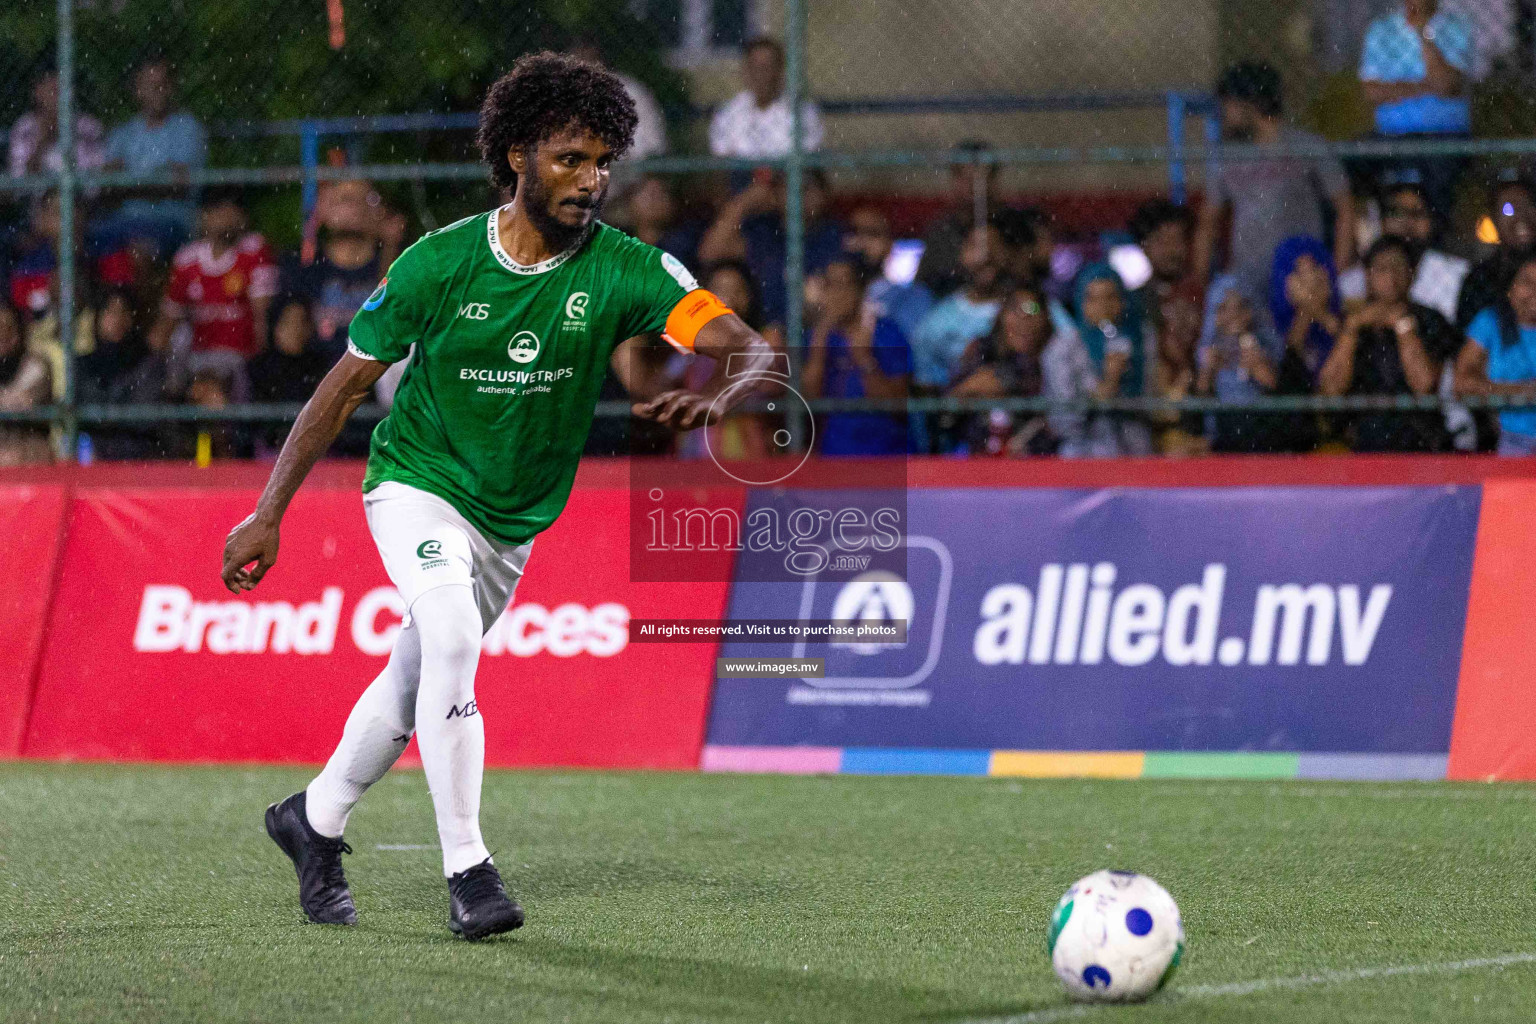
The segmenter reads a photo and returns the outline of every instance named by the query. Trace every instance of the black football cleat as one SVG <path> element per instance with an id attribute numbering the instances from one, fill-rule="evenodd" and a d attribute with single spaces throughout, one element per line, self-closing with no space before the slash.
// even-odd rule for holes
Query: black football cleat
<path id="1" fill-rule="evenodd" d="M 343 872 L 340 855 L 353 851 L 341 838 L 330 838 L 317 833 L 308 823 L 306 813 L 306 794 L 303 790 L 266 808 L 265 819 L 267 833 L 294 863 L 300 886 L 300 902 L 310 922 L 321 924 L 355 925 L 357 921 L 355 906 Z"/>
<path id="2" fill-rule="evenodd" d="M 463 872 L 454 874 L 448 880 L 451 910 L 449 927 L 452 932 L 472 941 L 518 928 L 524 924 L 524 913 L 519 904 L 508 896 L 498 872 L 489 858 Z"/>

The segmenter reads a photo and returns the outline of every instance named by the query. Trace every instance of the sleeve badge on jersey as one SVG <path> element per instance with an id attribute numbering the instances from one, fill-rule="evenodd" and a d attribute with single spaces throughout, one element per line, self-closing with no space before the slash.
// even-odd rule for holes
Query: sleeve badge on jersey
<path id="1" fill-rule="evenodd" d="M 381 281 L 378 287 L 364 302 L 362 306 L 363 310 L 371 311 L 377 308 L 382 302 L 385 296 L 388 279 L 386 275 Z"/>
<path id="2" fill-rule="evenodd" d="M 690 292 L 697 290 L 700 286 L 693 274 L 677 259 L 669 253 L 662 252 L 661 257 L 662 266 L 685 291 Z"/>

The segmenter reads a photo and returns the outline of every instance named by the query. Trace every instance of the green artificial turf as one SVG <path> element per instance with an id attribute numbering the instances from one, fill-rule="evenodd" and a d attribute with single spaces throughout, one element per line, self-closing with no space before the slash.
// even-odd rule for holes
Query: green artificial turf
<path id="1" fill-rule="evenodd" d="M 1116 782 L 596 773 L 489 773 L 482 816 L 489 845 L 528 912 L 528 926 L 509 937 L 471 946 L 450 936 L 430 805 L 420 773 L 395 772 L 368 794 L 349 825 L 347 865 L 361 919 L 355 930 L 302 925 L 292 869 L 261 830 L 262 809 L 308 780 L 303 770 L 0 764 L 0 1021 L 191 1021 L 954 1022 L 1007 1018 L 1137 1022 L 1380 1021 L 1530 1021 L 1536 1017 L 1536 963 L 1359 978 L 1323 976 L 1307 987 L 1232 991 L 1231 983 L 1536 952 L 1536 789 L 1515 786 L 1163 780 Z M 1169 994 L 1141 1007 L 1068 1011 L 1043 949 L 1050 908 L 1072 880 L 1102 866 L 1149 872 L 1179 899 L 1189 935 L 1188 955 Z"/>

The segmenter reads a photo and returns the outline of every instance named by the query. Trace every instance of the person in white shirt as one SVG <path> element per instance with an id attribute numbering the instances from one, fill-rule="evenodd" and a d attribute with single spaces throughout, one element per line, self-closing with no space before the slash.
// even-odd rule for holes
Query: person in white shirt
<path id="1" fill-rule="evenodd" d="M 59 140 L 59 80 L 56 71 L 48 70 L 39 76 L 32 89 L 33 106 L 16 120 L 10 131 L 8 141 L 8 166 L 11 177 L 61 172 L 63 163 Z M 102 124 L 91 115 L 77 112 L 75 123 L 76 168 L 87 172 L 101 168 L 105 161 L 105 134 Z"/>
<path id="2" fill-rule="evenodd" d="M 776 40 L 764 37 L 749 41 L 744 49 L 743 78 L 747 87 L 716 111 L 710 126 L 710 149 L 715 156 L 743 158 L 773 158 L 785 155 L 792 147 L 792 111 L 784 91 L 784 51 Z M 807 152 L 821 148 L 824 134 L 819 109 L 807 99 L 801 106 L 802 145 Z"/>
<path id="3" fill-rule="evenodd" d="M 1416 182 L 1404 181 L 1387 186 L 1382 198 L 1382 234 L 1397 236 L 1408 240 L 1419 255 L 1410 297 L 1414 301 L 1434 309 L 1454 323 L 1461 285 L 1469 270 L 1469 262 L 1431 247 L 1434 230 L 1433 212 L 1424 188 Z M 1341 297 L 1348 304 L 1363 302 L 1366 296 L 1365 270 L 1361 264 L 1341 274 L 1338 283 Z"/>

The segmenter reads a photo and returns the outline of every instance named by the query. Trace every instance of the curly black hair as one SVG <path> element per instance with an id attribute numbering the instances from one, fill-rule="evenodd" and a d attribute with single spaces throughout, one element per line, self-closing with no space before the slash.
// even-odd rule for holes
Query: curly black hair
<path id="1" fill-rule="evenodd" d="M 541 141 L 574 125 L 600 137 L 619 158 L 631 147 L 638 118 L 636 108 L 620 79 L 603 67 L 569 55 L 545 51 L 520 57 L 509 72 L 492 84 L 481 107 L 477 143 L 495 185 L 514 189 L 518 177 L 508 164 L 507 153 L 514 148 L 532 148 Z"/>

